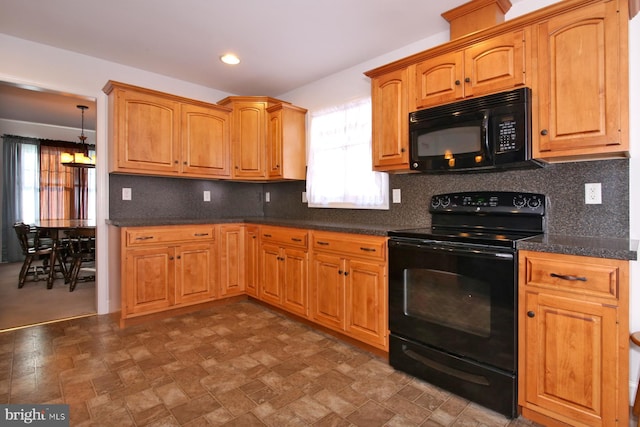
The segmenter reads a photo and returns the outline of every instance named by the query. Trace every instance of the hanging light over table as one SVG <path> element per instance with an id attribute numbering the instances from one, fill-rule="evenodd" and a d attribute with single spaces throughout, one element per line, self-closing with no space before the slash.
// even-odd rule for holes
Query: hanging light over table
<path id="1" fill-rule="evenodd" d="M 83 148 L 82 152 L 71 153 L 65 152 L 61 154 L 61 163 L 66 166 L 72 167 L 89 168 L 95 168 L 95 164 L 96 160 L 95 156 L 89 156 L 89 148 L 86 142 L 87 137 L 84 134 L 84 111 L 89 107 L 84 105 L 77 105 L 77 108 L 82 111 L 82 122 L 81 134 L 79 137 Z"/>

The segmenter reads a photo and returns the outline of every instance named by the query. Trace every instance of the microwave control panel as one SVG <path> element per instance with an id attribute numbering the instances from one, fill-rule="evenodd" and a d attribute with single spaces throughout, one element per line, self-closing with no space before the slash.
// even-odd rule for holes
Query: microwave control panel
<path id="1" fill-rule="evenodd" d="M 498 125 L 498 134 L 496 152 L 499 153 L 517 150 L 518 149 L 517 142 L 517 126 L 516 121 L 513 116 L 503 118 Z"/>

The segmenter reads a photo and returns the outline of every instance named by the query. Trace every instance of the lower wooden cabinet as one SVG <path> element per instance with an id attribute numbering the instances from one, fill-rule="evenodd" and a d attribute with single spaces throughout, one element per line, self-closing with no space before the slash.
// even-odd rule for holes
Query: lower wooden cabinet
<path id="1" fill-rule="evenodd" d="M 311 319 L 325 326 L 343 333 L 358 340 L 381 349 L 388 351 L 388 332 L 386 238 L 370 236 L 314 231 L 312 235 L 312 255 L 310 287 L 311 301 Z"/>
<path id="2" fill-rule="evenodd" d="M 220 272 L 220 297 L 228 297 L 245 293 L 245 276 L 246 272 L 245 259 L 245 229 L 243 224 L 225 224 L 219 226 Z"/>
<path id="3" fill-rule="evenodd" d="M 121 300 L 121 319 L 154 313 L 181 306 L 215 300 L 217 279 L 216 262 L 217 257 L 215 233 L 215 225 L 197 225 L 192 226 L 140 227 L 122 227 L 119 232 L 121 272 L 120 278 Z"/>
<path id="4" fill-rule="evenodd" d="M 628 344 L 629 338 L 628 315 L 628 261 L 525 251 L 519 252 L 519 404 L 525 417 L 545 425 L 608 426 L 628 426 L 629 403 L 628 394 Z"/>
<path id="5" fill-rule="evenodd" d="M 259 299 L 304 317 L 308 316 L 308 255 L 307 251 L 308 243 L 308 234 L 306 230 L 279 227 L 262 226 L 260 236 L 260 284 Z"/>

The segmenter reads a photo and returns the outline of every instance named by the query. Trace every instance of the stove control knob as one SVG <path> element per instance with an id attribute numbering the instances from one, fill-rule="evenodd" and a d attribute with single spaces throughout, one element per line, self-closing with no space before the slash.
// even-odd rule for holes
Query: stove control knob
<path id="1" fill-rule="evenodd" d="M 449 197 L 447 196 L 444 196 L 440 202 L 443 208 L 444 207 L 448 207 L 450 203 L 451 202 Z"/>
<path id="2" fill-rule="evenodd" d="M 535 196 L 532 196 L 528 203 L 528 206 L 533 209 L 537 209 L 541 207 L 542 203 L 542 201 L 539 197 Z"/>
<path id="3" fill-rule="evenodd" d="M 525 207 L 527 204 L 527 200 L 525 196 L 521 194 L 517 195 L 516 195 L 513 200 L 513 205 L 517 208 L 519 209 Z"/>
<path id="4" fill-rule="evenodd" d="M 439 207 L 441 202 L 439 197 L 435 196 L 432 198 L 431 204 L 432 208 L 436 208 Z"/>

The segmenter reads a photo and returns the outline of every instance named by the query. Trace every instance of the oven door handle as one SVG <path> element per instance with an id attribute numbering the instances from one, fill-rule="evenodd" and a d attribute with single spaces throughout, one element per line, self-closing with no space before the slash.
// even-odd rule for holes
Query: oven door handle
<path id="1" fill-rule="evenodd" d="M 436 241 L 422 240 L 421 243 L 413 243 L 394 241 L 390 241 L 390 245 L 396 247 L 403 247 L 405 248 L 440 251 L 446 251 L 451 253 L 483 255 L 485 256 L 494 257 L 506 260 L 512 260 L 515 255 L 511 252 L 505 252 L 496 250 L 491 248 L 462 246 L 458 246 L 451 244 L 444 244 L 441 242 Z"/>

